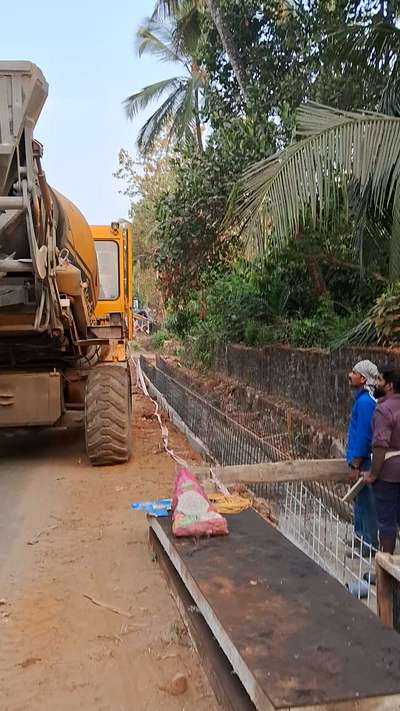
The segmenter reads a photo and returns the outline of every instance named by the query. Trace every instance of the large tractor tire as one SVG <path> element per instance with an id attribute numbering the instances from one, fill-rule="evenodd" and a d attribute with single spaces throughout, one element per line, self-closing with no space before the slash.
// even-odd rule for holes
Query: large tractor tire
<path id="1" fill-rule="evenodd" d="M 132 445 L 131 400 L 130 378 L 127 368 L 119 365 L 103 365 L 92 368 L 88 376 L 86 385 L 85 406 L 85 430 L 87 455 L 93 465 L 109 465 L 127 462 L 130 458 Z"/>

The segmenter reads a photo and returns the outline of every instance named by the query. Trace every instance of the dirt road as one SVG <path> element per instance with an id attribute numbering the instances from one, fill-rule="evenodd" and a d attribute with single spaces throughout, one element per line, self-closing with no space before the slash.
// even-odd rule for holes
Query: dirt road
<path id="1" fill-rule="evenodd" d="M 82 432 L 27 433 L 0 439 L 0 711 L 136 711 L 215 710 L 217 706 L 157 565 L 152 559 L 147 546 L 147 528 L 144 516 L 130 510 L 131 501 L 170 495 L 175 470 L 173 463 L 160 449 L 160 435 L 157 423 L 151 417 L 152 405 L 139 394 L 134 397 L 134 455 L 129 465 L 111 468 L 92 469 L 85 458 Z M 188 691 L 183 695 L 173 696 L 167 691 L 169 682 L 178 671 L 188 677 Z M 173 448 L 189 460 L 194 456 L 182 435 L 169 425 Z M 120 614 L 95 605 L 85 595 L 119 609 Z"/>

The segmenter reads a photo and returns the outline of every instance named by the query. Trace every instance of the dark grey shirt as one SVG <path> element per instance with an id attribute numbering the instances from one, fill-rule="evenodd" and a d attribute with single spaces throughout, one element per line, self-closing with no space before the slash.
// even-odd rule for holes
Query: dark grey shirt
<path id="1" fill-rule="evenodd" d="M 379 400 L 374 413 L 373 422 L 373 447 L 383 447 L 389 451 L 400 451 L 400 394 L 390 394 Z M 400 455 L 395 456 L 386 460 L 381 470 L 379 477 L 382 481 L 395 482 L 400 481 Z"/>

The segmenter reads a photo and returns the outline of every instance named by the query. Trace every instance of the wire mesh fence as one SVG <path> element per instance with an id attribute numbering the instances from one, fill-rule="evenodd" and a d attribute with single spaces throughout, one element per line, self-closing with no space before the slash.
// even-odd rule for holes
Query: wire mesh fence
<path id="1" fill-rule="evenodd" d="M 286 484 L 285 498 L 279 519 L 280 530 L 294 543 L 323 568 L 346 586 L 353 595 L 365 600 L 370 607 L 376 610 L 376 588 L 370 584 L 372 577 L 375 551 L 372 547 L 354 534 L 351 518 L 351 511 L 347 511 L 344 504 L 338 505 L 329 492 L 329 488 L 315 482 L 309 483 L 298 482 Z M 328 494 L 322 489 L 328 489 Z"/>
<path id="2" fill-rule="evenodd" d="M 275 514 L 280 531 L 319 565 L 347 587 L 352 594 L 366 602 L 371 609 L 376 610 L 376 594 L 373 571 L 375 551 L 364 541 L 355 536 L 352 521 L 352 507 L 341 500 L 348 488 L 343 483 L 304 482 L 276 483 L 257 483 L 249 485 L 255 496 L 266 500 Z M 180 417 L 188 428 L 204 443 L 215 460 L 222 466 L 282 461 L 296 458 L 311 459 L 315 453 L 306 446 L 305 440 L 288 431 L 283 417 L 280 422 L 267 411 L 246 413 L 241 417 L 228 415 L 189 387 L 172 376 L 172 371 L 155 367 L 143 357 L 140 363 L 144 374 Z"/>
<path id="3" fill-rule="evenodd" d="M 261 437 L 211 404 L 207 400 L 147 361 L 142 358 L 141 365 L 143 371 L 156 388 L 164 395 L 168 402 L 194 434 L 204 442 L 217 462 L 224 466 L 245 463 L 259 463 L 265 461 L 279 461 L 290 458 L 289 454 L 281 448 L 266 438 Z"/>

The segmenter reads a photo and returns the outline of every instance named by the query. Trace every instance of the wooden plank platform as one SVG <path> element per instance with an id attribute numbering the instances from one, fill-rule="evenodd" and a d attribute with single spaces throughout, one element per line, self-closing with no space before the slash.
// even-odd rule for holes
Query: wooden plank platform
<path id="1" fill-rule="evenodd" d="M 230 536 L 195 542 L 191 539 L 175 539 L 172 535 L 170 519 L 149 519 L 153 531 L 257 709 L 265 711 L 288 710 L 317 711 L 400 711 L 400 635 L 380 623 L 376 616 L 272 527 L 252 509 L 228 518 Z"/>

